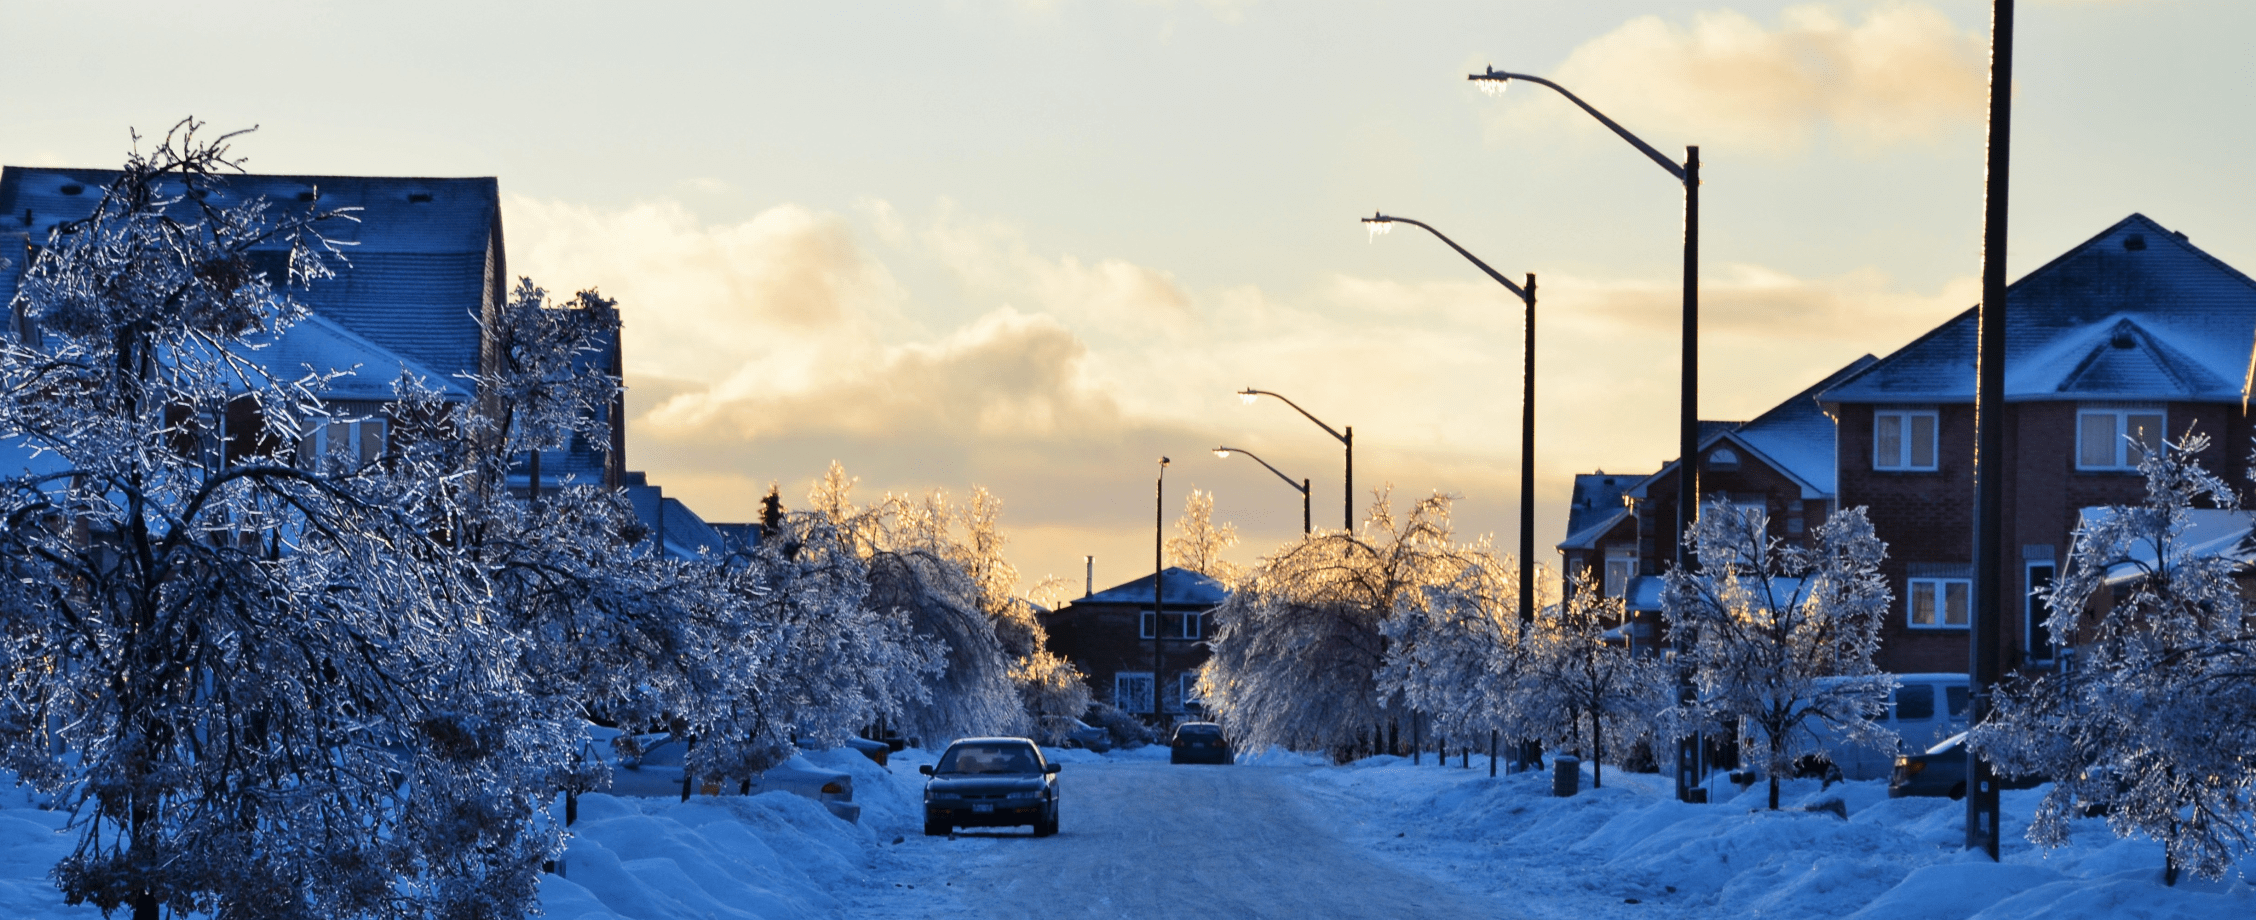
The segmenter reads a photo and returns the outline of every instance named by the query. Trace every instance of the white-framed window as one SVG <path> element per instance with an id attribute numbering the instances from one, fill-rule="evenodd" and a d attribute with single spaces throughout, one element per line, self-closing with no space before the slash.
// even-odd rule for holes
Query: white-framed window
<path id="1" fill-rule="evenodd" d="M 1907 597 L 1909 626 L 1915 629 L 1950 629 L 1965 628 L 1969 625 L 1972 581 L 1966 578 L 1916 578 L 1909 578 Z"/>
<path id="2" fill-rule="evenodd" d="M 1874 445 L 1873 466 L 1874 470 L 1934 470 L 1938 468 L 1938 434 L 1939 416 L 1936 410 L 1879 410 L 1874 413 Z"/>
<path id="3" fill-rule="evenodd" d="M 1186 713 L 1185 700 L 1190 700 L 1194 706 L 1201 703 L 1195 688 L 1197 676 L 1196 671 L 1186 671 L 1178 674 L 1177 680 L 1166 682 L 1164 689 L 1163 705 L 1167 713 L 1176 714 Z"/>
<path id="4" fill-rule="evenodd" d="M 1603 595 L 1608 598 L 1624 597 L 1630 580 L 1635 576 L 1638 562 L 1635 549 L 1631 547 L 1608 547 L 1605 551 L 1603 578 Z"/>
<path id="5" fill-rule="evenodd" d="M 316 472 L 333 473 L 349 471 L 383 456 L 386 449 L 386 421 L 380 417 L 346 421 L 314 421 L 298 440 L 297 455 L 299 467 Z"/>
<path id="6" fill-rule="evenodd" d="M 1163 638 L 1173 640 L 1195 640 L 1202 637 L 1203 613 L 1169 613 L 1165 620 L 1166 633 Z M 1139 638 L 1150 639 L 1154 637 L 1154 618 L 1151 610 L 1145 609 L 1139 614 Z"/>
<path id="7" fill-rule="evenodd" d="M 2165 410 L 2159 406 L 2133 407 L 2081 406 L 2078 410 L 2078 427 L 2076 468 L 2082 470 L 2133 470 L 2144 453 L 2160 449 L 2166 420 Z"/>
<path id="8" fill-rule="evenodd" d="M 1134 713 L 1153 713 L 1153 678 L 1151 672 L 1116 672 L 1114 684 L 1113 705 L 1124 711 Z"/>

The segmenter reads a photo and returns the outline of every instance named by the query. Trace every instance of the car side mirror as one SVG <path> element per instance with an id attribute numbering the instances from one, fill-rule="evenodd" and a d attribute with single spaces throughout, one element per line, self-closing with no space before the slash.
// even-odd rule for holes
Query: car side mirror
<path id="1" fill-rule="evenodd" d="M 1062 768 L 1062 764 L 1054 763 L 1050 763 L 1045 766 L 1044 771 L 1045 774 L 1056 774 L 1060 772 Z"/>
<path id="2" fill-rule="evenodd" d="M 935 775 L 935 770 L 933 765 L 927 764 L 918 766 L 918 772 L 923 775 L 930 776 Z"/>

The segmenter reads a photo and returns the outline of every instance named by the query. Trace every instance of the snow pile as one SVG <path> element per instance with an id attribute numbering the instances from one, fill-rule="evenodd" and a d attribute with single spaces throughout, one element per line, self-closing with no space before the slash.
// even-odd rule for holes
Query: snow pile
<path id="1" fill-rule="evenodd" d="M 2202 920 L 2256 916 L 2256 891 L 2245 880 L 2256 860 L 2243 861 L 2240 876 L 2213 883 L 2184 876 L 2174 888 L 2162 885 L 2162 847 L 2149 840 L 2118 840 L 2099 819 L 2077 821 L 2068 845 L 2047 853 L 2023 837 L 2043 789 L 2005 792 L 2003 863 L 1963 850 L 1963 803 L 1942 799 L 1889 799 L 1880 781 L 1837 784 L 1825 791 L 1814 780 L 1788 781 L 1782 811 L 1768 812 L 1764 787 L 1742 791 L 1720 779 L 1709 786 L 1713 806 L 1677 803 L 1667 777 L 1609 772 L 1605 789 L 1584 788 L 1573 798 L 1552 797 L 1549 771 L 1489 778 L 1482 763 L 1469 770 L 1384 756 L 1343 769 L 1302 771 L 1295 778 L 1346 836 L 1418 871 L 1505 898 L 1533 918 L 1693 916 L 1847 917 L 1898 920 L 1954 918 L 2072 920 L 2124 916 Z"/>

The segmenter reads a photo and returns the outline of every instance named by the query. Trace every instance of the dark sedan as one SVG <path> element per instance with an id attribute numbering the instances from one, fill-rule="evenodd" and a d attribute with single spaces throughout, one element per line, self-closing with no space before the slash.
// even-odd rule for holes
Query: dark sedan
<path id="1" fill-rule="evenodd" d="M 1888 791 L 1891 798 L 1932 796 L 1960 800 L 1966 795 L 1967 733 L 1961 732 L 1950 737 L 1921 753 L 1897 756 Z M 1999 787 L 2007 789 L 2027 789 L 2048 781 L 2041 777 L 2000 778 Z"/>
<path id="2" fill-rule="evenodd" d="M 1031 826 L 1036 837 L 1048 837 L 1058 831 L 1059 809 L 1056 775 L 1061 765 L 1046 763 L 1035 743 L 1026 738 L 971 738 L 956 741 L 945 750 L 936 765 L 920 767 L 920 772 L 930 777 L 925 788 L 925 834 L 935 836 L 950 834 L 956 827 L 998 827 Z"/>
<path id="3" fill-rule="evenodd" d="M 1211 722 L 1187 722 L 1177 727 L 1170 742 L 1170 762 L 1174 764 L 1197 763 L 1230 764 L 1233 756 L 1219 724 Z"/>

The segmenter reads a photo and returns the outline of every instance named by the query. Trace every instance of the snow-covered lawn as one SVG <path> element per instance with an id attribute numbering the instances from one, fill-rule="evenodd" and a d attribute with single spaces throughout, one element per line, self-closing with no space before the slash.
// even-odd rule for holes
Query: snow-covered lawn
<path id="1" fill-rule="evenodd" d="M 2019 837 L 2041 790 L 2006 792 L 2006 860 L 1996 865 L 1961 849 L 1962 804 L 1942 799 L 1887 799 L 1881 783 L 1789 783 L 1786 812 L 1763 812 L 1761 785 L 1744 794 L 1720 780 L 1709 787 L 1719 805 L 1676 804 L 1664 777 L 1607 771 L 1605 788 L 1552 798 L 1547 773 L 1489 777 L 1481 757 L 1468 769 L 1380 757 L 1333 769 L 1305 756 L 1270 752 L 1225 769 L 1269 772 L 1353 848 L 1438 883 L 1505 903 L 1532 920 L 1628 917 L 1941 918 L 2154 918 L 2216 920 L 2256 917 L 2256 891 L 2242 878 L 2161 885 L 2161 849 L 2147 840 L 2116 840 L 2099 819 L 2080 823 L 2071 845 L 2047 854 Z M 933 755 L 912 749 L 895 755 L 887 769 L 845 750 L 806 755 L 815 765 L 852 772 L 863 820 L 849 825 L 808 799 L 781 792 L 748 797 L 586 796 L 560 875 L 544 877 L 540 896 L 548 916 L 558 918 L 748 918 L 806 920 L 846 915 L 874 888 L 941 880 L 952 869 L 933 860 L 1006 857 L 1056 844 L 968 838 L 949 847 L 901 847 L 921 834 L 920 777 L 915 768 Z M 70 847 L 60 817 L 17 788 L 0 795 L 0 917 L 98 918 L 92 907 L 65 907 L 45 873 Z M 1048 752 L 1066 764 L 1165 760 L 1163 747 L 1100 755 L 1079 751 Z M 1837 798 L 1849 817 L 1800 808 Z M 1077 800 L 1076 811 L 1143 804 Z M 956 905 L 966 892 L 934 897 Z"/>
<path id="2" fill-rule="evenodd" d="M 1889 799 L 1882 781 L 1853 782 L 1822 790 L 1816 780 L 1789 782 L 1782 812 L 1768 813 L 1762 784 L 1743 793 L 1720 777 L 1710 785 L 1711 805 L 1677 804 L 1668 777 L 1606 771 L 1606 789 L 1590 790 L 1587 766 L 1579 795 L 1551 797 L 1549 773 L 1489 777 L 1482 757 L 1469 770 L 1387 757 L 1293 775 L 1319 809 L 1341 816 L 1341 833 L 1398 863 L 1512 902 L 1530 918 L 1712 917 L 1984 918 L 2256 918 L 2256 893 L 2243 877 L 2210 883 L 2186 876 L 2173 888 L 2162 885 L 2162 849 L 2150 840 L 2117 840 L 2099 819 L 2079 822 L 2071 845 L 2047 853 L 2021 837 L 2043 789 L 2004 792 L 2006 840 L 2000 864 L 1963 850 L 1963 803 L 1944 799 Z M 1847 818 L 1803 808 L 1831 799 L 1846 807 Z M 2243 874 L 2256 869 L 2256 860 L 2243 860 Z"/>

